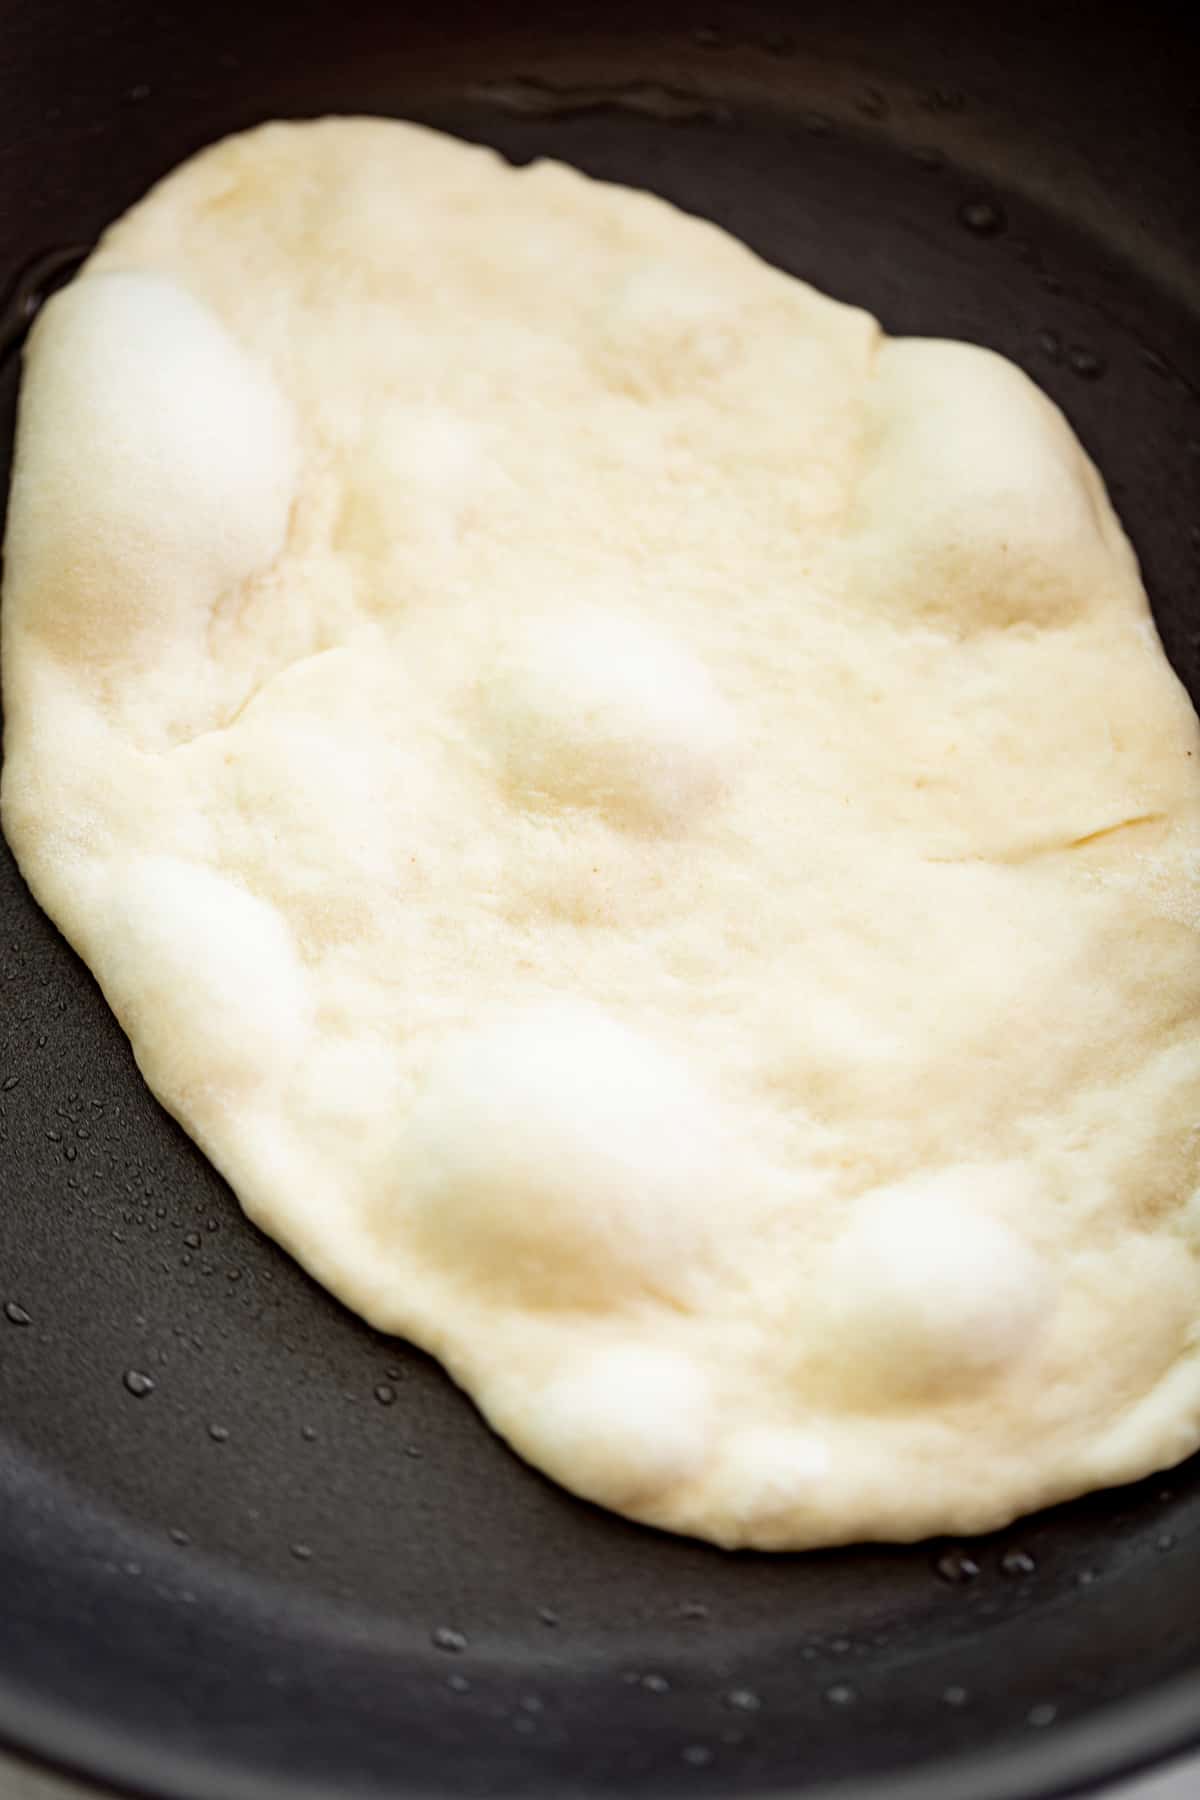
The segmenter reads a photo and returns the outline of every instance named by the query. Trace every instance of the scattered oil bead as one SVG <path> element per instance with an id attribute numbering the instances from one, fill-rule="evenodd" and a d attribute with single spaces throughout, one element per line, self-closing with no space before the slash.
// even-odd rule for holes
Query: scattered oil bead
<path id="1" fill-rule="evenodd" d="M 960 207 L 958 215 L 959 221 L 967 229 L 978 236 L 994 236 L 1003 231 L 1007 223 L 1005 213 L 996 203 L 981 198 L 967 201 Z"/>
<path id="2" fill-rule="evenodd" d="M 1068 353 L 1068 363 L 1073 372 L 1084 379 L 1098 379 L 1105 371 L 1106 365 L 1103 359 L 1093 351 L 1081 346 L 1073 346 Z"/>
<path id="3" fill-rule="evenodd" d="M 951 1549 L 939 1556 L 935 1565 L 936 1572 L 942 1580 L 952 1585 L 961 1585 L 974 1581 L 979 1574 L 979 1564 L 967 1551 L 960 1549 Z"/>

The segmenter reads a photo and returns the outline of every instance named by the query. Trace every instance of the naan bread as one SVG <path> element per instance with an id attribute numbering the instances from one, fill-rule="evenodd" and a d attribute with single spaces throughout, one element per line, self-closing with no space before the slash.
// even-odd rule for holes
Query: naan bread
<path id="1" fill-rule="evenodd" d="M 436 1354 L 518 1452 L 574 1490 L 641 1520 L 730 1544 L 778 1548 L 989 1529 L 1033 1507 L 1176 1462 L 1200 1443 L 1199 728 L 1158 643 L 1134 560 L 1096 474 L 1057 409 L 1007 361 L 960 343 L 886 340 L 873 319 L 771 269 L 714 226 L 547 162 L 517 172 L 489 152 L 399 123 L 353 120 L 263 127 L 189 161 L 119 223 L 35 327 L 23 389 L 3 606 L 4 826 L 34 893 L 95 971 L 154 1091 L 228 1178 L 247 1212 L 355 1310 Z"/>

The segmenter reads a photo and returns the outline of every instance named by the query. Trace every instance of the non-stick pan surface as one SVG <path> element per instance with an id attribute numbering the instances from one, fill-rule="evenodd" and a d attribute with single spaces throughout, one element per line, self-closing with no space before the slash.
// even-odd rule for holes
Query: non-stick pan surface
<path id="1" fill-rule="evenodd" d="M 635 1528 L 567 1497 L 511 1458 L 430 1361 L 356 1322 L 245 1222 L 221 1182 L 150 1099 L 91 980 L 30 901 L 5 851 L 0 886 L 0 1734 L 38 1754 L 132 1788 L 195 1800 L 320 1796 L 837 1794 L 845 1800 L 1033 1800 L 1129 1767 L 1200 1735 L 1200 1473 L 1197 1466 L 1027 1522 L 991 1541 L 778 1558 L 733 1556 Z M 1181 16 L 1165 8 L 1103 23 L 1097 8 L 754 4 L 697 13 L 666 0 L 478 9 L 456 0 L 429 9 L 380 0 L 62 5 L 0 4 L 0 247 L 9 281 L 9 345 L 61 264 L 157 176 L 205 141 L 268 116 L 366 110 L 417 117 L 492 143 L 518 161 L 549 152 L 599 175 L 650 187 L 731 227 L 771 260 L 879 313 L 890 330 L 968 336 L 1015 357 L 1062 403 L 1103 469 L 1139 549 L 1169 654 L 1195 696 L 1200 690 L 1196 477 L 1200 464 L 1200 260 L 1195 219 L 1197 58 Z M 1 373 L 8 432 L 19 371 L 13 354 Z"/>

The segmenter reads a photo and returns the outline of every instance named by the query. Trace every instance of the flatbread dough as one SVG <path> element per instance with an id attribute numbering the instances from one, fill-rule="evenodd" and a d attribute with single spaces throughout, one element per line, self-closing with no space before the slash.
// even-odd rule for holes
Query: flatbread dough
<path id="1" fill-rule="evenodd" d="M 1158 643 L 1134 560 L 1096 474 L 1057 409 L 1004 359 L 959 343 L 884 339 L 874 320 L 768 267 L 714 226 L 547 162 L 515 171 L 489 152 L 402 123 L 348 120 L 264 127 L 198 155 L 119 223 L 36 324 L 25 373 L 3 600 L 4 826 L 34 893 L 95 971 L 154 1091 L 228 1178 L 248 1213 L 356 1311 L 434 1352 L 521 1454 L 579 1493 L 647 1522 L 732 1544 L 776 1548 L 985 1530 L 1031 1508 L 1176 1462 L 1199 1443 L 1200 732 Z"/>

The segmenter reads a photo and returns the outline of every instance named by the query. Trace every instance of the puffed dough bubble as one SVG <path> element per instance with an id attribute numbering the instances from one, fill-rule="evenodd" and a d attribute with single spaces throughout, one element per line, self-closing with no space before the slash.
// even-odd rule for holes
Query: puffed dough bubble
<path id="1" fill-rule="evenodd" d="M 47 635 L 102 664 L 135 650 L 129 639 L 148 629 L 164 634 L 190 629 L 188 613 L 212 605 L 229 587 L 262 569 L 283 547 L 297 466 L 296 430 L 287 404 L 267 371 L 229 334 L 219 317 L 179 283 L 151 271 L 118 271 L 73 284 L 52 299 L 36 326 L 22 402 L 22 453 L 16 469 L 8 553 L 21 570 L 23 609 L 37 604 L 37 622 Z M 53 582 L 54 568 L 69 565 L 71 582 Z M 40 605 L 35 590 L 43 581 L 49 588 Z"/>
<path id="2" fill-rule="evenodd" d="M 768 1520 L 804 1507 L 829 1471 L 832 1456 L 828 1445 L 818 1434 L 798 1428 L 754 1427 L 733 1436 L 727 1451 L 728 1478 L 732 1490 L 743 1502 L 747 1515 L 757 1520 Z"/>
<path id="3" fill-rule="evenodd" d="M 736 737 L 734 715 L 701 662 L 644 622 L 592 606 L 536 619 L 502 649 L 483 689 L 483 705 L 488 735 L 505 779 L 519 796 L 534 803 L 593 807 L 622 825 L 659 830 L 682 829 L 718 797 L 731 775 Z"/>
<path id="4" fill-rule="evenodd" d="M 589 1006 L 553 1002 L 521 1010 L 450 1041 L 434 1062 L 403 1131 L 403 1147 L 384 1224 L 401 1215 L 419 1251 L 448 1275 L 503 1300 L 555 1308 L 621 1308 L 653 1294 L 668 1298 L 686 1294 L 694 1265 L 706 1248 L 707 1218 L 722 1183 L 723 1144 L 713 1109 L 682 1064 L 659 1047 Z"/>
<path id="5" fill-rule="evenodd" d="M 700 1372 L 685 1356 L 632 1345 L 598 1349 L 583 1362 L 569 1364 L 522 1407 L 522 1436 L 532 1454 L 579 1492 L 611 1505 L 644 1504 L 672 1488 L 695 1479 L 703 1468 L 710 1441 L 711 1398 Z"/>
<path id="6" fill-rule="evenodd" d="M 109 959 L 105 975 L 106 996 L 152 1062 L 171 1069 L 173 1083 L 197 1096 L 247 1082 L 271 1082 L 284 1076 L 303 1047 L 309 1023 L 309 1004 L 298 956 L 286 921 L 272 905 L 208 868 L 169 856 L 138 856 L 119 870 L 96 910 L 111 934 L 119 920 L 118 949 Z M 165 990 L 194 1017 L 192 1030 L 179 1034 L 171 1012 L 157 1003 Z"/>
<path id="7" fill-rule="evenodd" d="M 989 1378 L 1021 1358 L 1046 1324 L 1053 1302 L 1053 1287 L 1038 1255 L 991 1210 L 995 1202 L 1012 1202 L 1011 1184 L 1028 1185 L 1026 1171 L 963 1166 L 913 1178 L 870 1193 L 854 1205 L 849 1226 L 834 1248 L 827 1286 L 845 1386 L 866 1401 L 886 1405 L 891 1398 L 951 1392 Z M 1048 1203 L 1036 1195 L 1016 1197 L 1030 1210 Z"/>
<path id="8" fill-rule="evenodd" d="M 961 634 L 1018 626 L 1061 627 L 1109 603 L 1126 548 L 1112 535 L 1098 479 L 1058 409 L 1011 362 L 970 345 L 907 339 L 886 344 L 880 352 L 868 418 L 867 461 L 856 501 L 855 534 L 847 550 L 859 599 Z"/>

